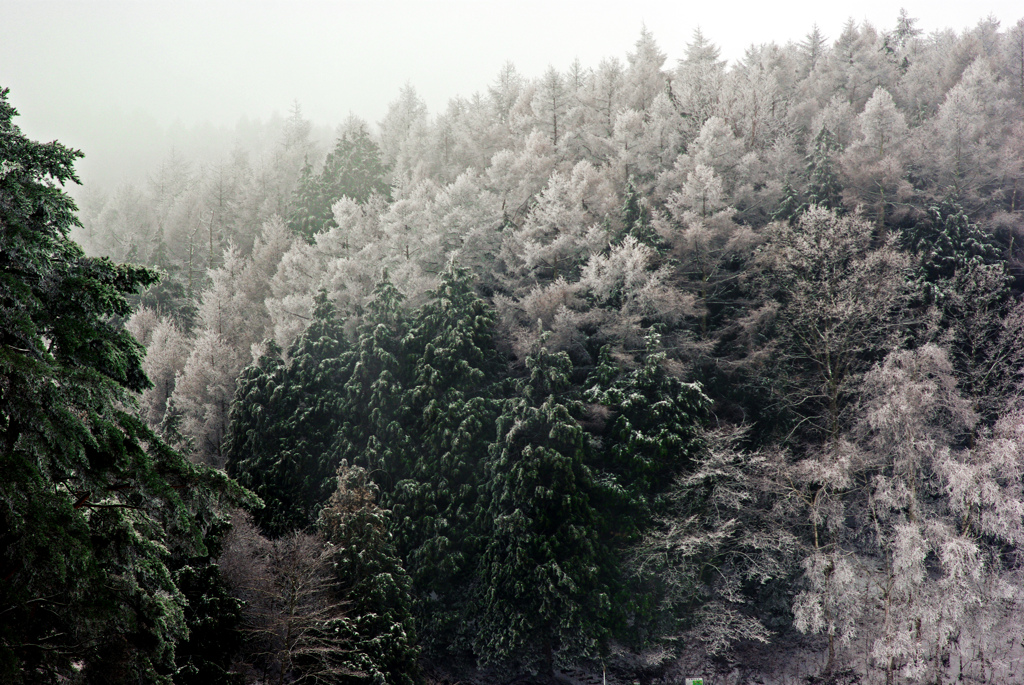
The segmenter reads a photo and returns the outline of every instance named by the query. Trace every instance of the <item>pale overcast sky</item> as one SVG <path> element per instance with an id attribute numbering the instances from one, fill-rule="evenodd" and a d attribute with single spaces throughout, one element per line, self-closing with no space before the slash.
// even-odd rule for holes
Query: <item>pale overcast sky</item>
<path id="1" fill-rule="evenodd" d="M 404 83 L 412 83 L 433 113 L 444 108 L 449 98 L 486 90 L 505 61 L 512 61 L 524 76 L 539 76 L 549 64 L 564 70 L 577 56 L 584 66 L 595 66 L 604 56 L 624 59 L 645 24 L 674 64 L 698 25 L 729 59 L 739 58 L 751 43 L 800 41 L 816 23 L 832 41 L 847 18 L 892 28 L 902 5 L 926 32 L 948 28 L 962 31 L 990 14 L 1009 27 L 1024 15 L 1021 0 L 929 0 L 833 2 L 635 0 L 631 2 L 503 0 L 399 0 L 314 2 L 118 0 L 0 0 L 0 86 L 8 86 L 25 132 L 42 139 L 56 138 L 97 155 L 98 140 L 91 135 L 97 121 L 145 121 L 160 128 L 179 122 L 188 128 L 204 121 L 231 128 L 242 117 L 265 118 L 276 112 L 285 114 L 294 100 L 315 123 L 333 127 L 353 113 L 373 123 L 380 119 Z"/>

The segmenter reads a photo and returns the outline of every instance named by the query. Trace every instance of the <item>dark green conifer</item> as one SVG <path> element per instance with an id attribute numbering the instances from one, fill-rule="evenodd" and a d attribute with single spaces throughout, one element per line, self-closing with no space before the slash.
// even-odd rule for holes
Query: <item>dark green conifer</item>
<path id="1" fill-rule="evenodd" d="M 313 321 L 290 349 L 291 364 L 286 367 L 275 344 L 269 343 L 267 353 L 241 374 L 232 407 L 229 433 L 226 448 L 228 472 L 242 484 L 257 493 L 264 501 L 266 507 L 254 513 L 254 520 L 265 534 L 275 537 L 310 527 L 316 521 L 319 509 L 332 492 L 334 471 L 337 462 L 334 448 L 341 417 L 342 387 L 351 373 L 352 356 L 332 304 L 322 291 L 316 298 Z"/>
<path id="2" fill-rule="evenodd" d="M 380 157 L 380 149 L 363 126 L 345 133 L 337 140 L 334 148 L 328 155 L 320 172 L 315 174 L 307 158 L 294 194 L 289 224 L 293 231 L 311 241 L 316 234 L 337 227 L 333 214 L 333 205 L 342 198 L 350 198 L 359 203 L 364 203 L 374 194 L 390 198 L 390 188 L 386 181 L 386 169 Z"/>
<path id="3" fill-rule="evenodd" d="M 324 216 L 323 198 L 324 193 L 320 176 L 314 173 L 312 166 L 307 157 L 304 162 L 292 200 L 291 214 L 289 221 L 289 226 L 293 232 L 311 242 L 316 234 L 323 231 L 328 217 Z"/>
<path id="4" fill-rule="evenodd" d="M 620 238 L 614 241 L 618 245 L 626 235 L 632 236 L 640 242 L 658 248 L 660 240 L 650 221 L 650 213 L 636 187 L 632 176 L 630 176 L 626 183 L 625 197 L 621 212 L 624 230 Z"/>
<path id="5" fill-rule="evenodd" d="M 839 146 L 832 131 L 823 126 L 815 138 L 811 153 L 808 157 L 806 170 L 808 183 L 807 194 L 807 206 L 818 206 L 841 213 L 844 209 L 842 201 L 842 187 L 836 171 L 834 157 L 839 151 Z"/>
<path id="6" fill-rule="evenodd" d="M 450 262 L 429 302 L 416 313 L 409 340 L 415 355 L 412 381 L 405 400 L 416 422 L 413 429 L 419 449 L 409 477 L 399 483 L 391 496 L 400 546 L 414 580 L 418 599 L 417 618 L 435 648 L 447 650 L 469 649 L 471 617 L 466 615 L 468 590 L 472 583 L 481 544 L 480 490 L 483 482 L 483 467 L 490 444 L 494 441 L 498 402 L 495 386 L 501 367 L 493 341 L 495 314 L 476 294 L 470 273 Z"/>
<path id="7" fill-rule="evenodd" d="M 320 515 L 319 526 L 330 544 L 335 573 L 335 591 L 346 608 L 347 618 L 328 623 L 324 630 L 339 633 L 335 639 L 351 645 L 351 652 L 339 655 L 340 665 L 358 675 L 338 678 L 338 682 L 364 683 L 369 682 L 382 685 L 411 685 L 418 680 L 418 652 L 411 610 L 410 581 L 395 550 L 389 524 L 389 512 L 377 506 L 378 490 L 364 469 L 342 462 L 337 471 L 337 488 Z"/>
<path id="8" fill-rule="evenodd" d="M 920 256 L 923 278 L 930 283 L 937 283 L 942 280 L 952 278 L 957 271 L 971 267 L 999 263 L 999 252 L 992 239 L 973 223 L 961 205 L 953 198 L 946 197 L 941 203 L 929 207 L 927 218 L 904 231 L 904 241 L 908 248 Z"/>
<path id="9" fill-rule="evenodd" d="M 166 446 L 132 411 L 135 393 L 149 386 L 141 364 L 143 348 L 120 323 L 132 312 L 127 298 L 158 279 L 151 270 L 89 257 L 67 236 L 77 221 L 75 204 L 60 186 L 77 181 L 72 164 L 82 154 L 57 143 L 41 144 L 28 140 L 13 122 L 16 112 L 7 101 L 8 89 L 0 89 L 0 474 L 0 681 L 10 684 L 69 681 L 73 678 L 110 683 L 169 683 L 174 669 L 175 644 L 186 636 L 185 600 L 169 568 L 171 552 L 196 556 L 206 553 L 195 513 L 210 510 L 218 497 L 240 503 L 245 494 L 216 472 L 194 464 Z"/>
<path id="10" fill-rule="evenodd" d="M 660 336 L 651 332 L 647 342 L 647 353 L 642 365 L 633 371 L 624 371 L 610 359 L 606 349 L 602 350 L 596 375 L 599 380 L 585 395 L 586 400 L 601 405 L 610 417 L 604 432 L 606 446 L 602 462 L 603 470 L 612 475 L 629 494 L 631 505 L 623 523 L 635 537 L 657 512 L 657 498 L 678 474 L 687 467 L 701 446 L 701 426 L 706 417 L 710 401 L 696 384 L 686 383 L 667 373 L 663 364 L 667 355 L 660 348 Z"/>
<path id="11" fill-rule="evenodd" d="M 550 677 L 557 661 L 565 663 L 596 653 L 607 631 L 605 618 L 609 611 L 609 590 L 602 567 L 613 561 L 599 542 L 600 515 L 592 500 L 598 485 L 589 465 L 588 441 L 576 417 L 580 414 L 580 403 L 566 394 L 572 365 L 566 353 L 553 354 L 543 347 L 526 360 L 530 376 L 522 381 L 517 396 L 508 401 L 498 421 L 498 439 L 491 449 L 488 471 L 490 537 L 482 559 L 480 576 L 481 588 L 477 641 L 478 656 L 484 662 L 518 661 L 537 666 Z"/>
<path id="12" fill-rule="evenodd" d="M 391 507 L 389 496 L 397 482 L 409 477 L 419 451 L 408 430 L 414 420 L 404 400 L 412 372 L 413 360 L 408 346 L 409 320 L 402 307 L 403 296 L 390 281 L 385 270 L 359 326 L 352 354 L 351 371 L 342 388 L 338 408 L 340 423 L 336 438 L 335 463 L 342 460 L 369 468 L 379 482 L 384 494 L 384 506 Z"/>
<path id="13" fill-rule="evenodd" d="M 776 209 L 771 216 L 772 221 L 785 221 L 790 222 L 798 216 L 803 206 L 798 193 L 787 178 L 784 184 L 782 190 L 783 197 Z"/>

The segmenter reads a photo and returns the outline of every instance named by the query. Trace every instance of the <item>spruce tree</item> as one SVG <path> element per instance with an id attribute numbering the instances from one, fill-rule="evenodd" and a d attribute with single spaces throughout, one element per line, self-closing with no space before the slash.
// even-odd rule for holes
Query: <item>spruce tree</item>
<path id="1" fill-rule="evenodd" d="M 632 529 L 633 536 L 643 528 L 658 509 L 658 498 L 672 480 L 691 464 L 693 457 L 701 448 L 701 426 L 706 417 L 710 401 L 697 384 L 685 383 L 667 373 L 663 365 L 666 358 L 658 333 L 650 333 L 647 342 L 647 353 L 640 368 L 626 372 L 613 363 L 606 348 L 602 350 L 595 376 L 598 382 L 585 393 L 585 400 L 604 406 L 611 417 L 604 432 L 605 448 L 602 461 L 603 471 L 613 476 L 629 495 L 631 505 L 623 525 Z"/>
<path id="2" fill-rule="evenodd" d="M 341 665 L 360 675 L 349 678 L 340 678 L 341 682 L 371 682 L 381 685 L 411 685 L 417 681 L 418 653 L 411 609 L 410 580 L 395 550 L 389 524 L 390 513 L 377 505 L 378 489 L 369 478 L 365 469 L 342 462 L 337 469 L 337 488 L 320 514 L 319 527 L 330 544 L 334 571 L 334 590 L 347 608 L 348 618 L 324 626 L 326 631 L 336 631 L 351 647 L 352 652 L 341 655 Z"/>
<path id="3" fill-rule="evenodd" d="M 834 156 L 838 153 L 839 147 L 834 135 L 827 127 L 822 127 L 815 137 L 812 150 L 807 159 L 806 171 L 808 184 L 807 193 L 807 205 L 816 206 L 840 212 L 844 210 L 842 199 L 842 187 L 835 169 Z"/>
<path id="4" fill-rule="evenodd" d="M 404 297 L 390 281 L 385 270 L 358 327 L 351 357 L 351 371 L 341 389 L 338 414 L 340 421 L 336 436 L 335 459 L 369 468 L 378 480 L 384 494 L 384 505 L 390 507 L 390 497 L 396 483 L 408 477 L 419 450 L 409 434 L 409 429 L 414 420 L 404 400 L 406 391 L 410 384 L 412 361 L 408 345 L 409 321 L 402 304 Z"/>
<path id="5" fill-rule="evenodd" d="M 334 148 L 328 155 L 320 172 L 315 174 L 307 159 L 301 171 L 300 177 L 292 202 L 292 211 L 289 224 L 293 231 L 312 242 L 315 234 L 337 227 L 333 214 L 333 205 L 342 198 L 350 198 L 359 203 L 365 203 L 374 193 L 390 199 L 390 188 L 385 180 L 387 171 L 381 159 L 379 148 L 362 125 L 353 130 L 345 132 L 337 141 Z"/>

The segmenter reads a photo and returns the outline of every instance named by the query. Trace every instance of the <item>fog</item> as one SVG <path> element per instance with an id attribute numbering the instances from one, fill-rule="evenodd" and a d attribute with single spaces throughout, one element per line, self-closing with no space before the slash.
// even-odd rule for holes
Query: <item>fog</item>
<path id="1" fill-rule="evenodd" d="M 11 102 L 20 110 L 23 131 L 40 140 L 58 139 L 87 153 L 79 168 L 85 181 L 106 184 L 137 175 L 173 148 L 187 154 L 216 158 L 227 155 L 239 136 L 262 136 L 258 123 L 286 116 L 295 102 L 326 138 L 350 113 L 376 123 L 404 84 L 412 84 L 433 113 L 443 109 L 450 97 L 484 91 L 508 60 L 526 77 L 539 76 L 549 64 L 564 70 L 576 57 L 587 67 L 613 55 L 623 59 L 645 24 L 672 62 L 681 56 L 696 27 L 722 49 L 722 57 L 736 61 L 751 43 L 799 41 L 815 23 L 833 41 L 848 18 L 886 28 L 894 26 L 899 6 L 880 0 L 843 6 L 831 3 L 794 3 L 566 2 L 450 1 L 428 2 L 217 2 L 0 0 L 0 86 L 11 88 Z M 903 4 L 925 33 L 952 27 L 959 32 L 991 14 L 1007 27 L 1020 17 L 1020 4 L 1013 0 L 977 2 L 911 0 Z"/>

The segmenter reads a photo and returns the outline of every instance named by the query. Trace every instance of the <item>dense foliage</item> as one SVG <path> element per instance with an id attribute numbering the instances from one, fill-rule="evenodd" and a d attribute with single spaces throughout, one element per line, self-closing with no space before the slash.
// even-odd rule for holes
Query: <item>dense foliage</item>
<path id="1" fill-rule="evenodd" d="M 146 185 L 88 197 L 75 235 L 100 254 L 152 264 L 166 273 L 158 286 L 148 270 L 82 257 L 65 237 L 76 221 L 68 199 L 44 179 L 68 180 L 73 154 L 57 146 L 34 146 L 4 128 L 3 215 L 4 436 L 11 477 L 3 483 L 5 571 L 26 579 L 4 588 L 4 608 L 22 619 L 2 629 L 6 673 L 91 672 L 100 662 L 186 681 L 362 682 L 553 677 L 572 666 L 648 683 L 721 670 L 767 681 L 942 682 L 958 677 L 1012 680 L 1021 637 L 1024 314 L 1022 181 L 1024 160 L 1024 21 L 1005 29 L 989 19 L 966 31 L 923 35 L 904 12 L 890 31 L 850 21 L 831 44 L 815 28 L 801 44 L 755 46 L 730 66 L 699 30 L 674 66 L 645 29 L 627 57 L 526 78 L 508 64 L 485 94 L 455 99 L 437 116 L 406 86 L 375 129 L 349 120 L 326 155 L 297 107 L 274 133 L 281 144 L 254 164 L 243 154 L 208 168 L 171 157 Z M 235 514 L 230 533 L 206 505 L 211 491 L 183 484 L 218 478 L 195 462 L 223 468 L 266 503 Z M 147 349 L 147 358 L 120 327 L 129 293 L 147 286 L 126 326 Z M 221 633 L 221 658 L 184 634 Z M 102 562 L 128 590 L 85 591 L 105 577 Z M 53 632 L 66 623 L 93 642 Z M 192 457 L 187 463 L 156 435 Z M 58 591 L 71 603 L 47 605 Z"/>
<path id="2" fill-rule="evenodd" d="M 127 298 L 157 279 L 151 270 L 86 256 L 67 236 L 76 221 L 74 204 L 58 185 L 77 180 L 71 166 L 80 153 L 55 143 L 43 145 L 26 139 L 15 125 L 6 90 L 0 90 L 0 411 L 0 573 L 4 579 L 0 591 L 0 677 L 6 682 L 51 682 L 75 676 L 86 682 L 170 682 L 178 670 L 175 650 L 200 623 L 204 607 L 186 602 L 198 584 L 216 584 L 206 542 L 215 537 L 221 499 L 240 503 L 243 493 L 220 473 L 195 465 L 172 450 L 133 411 L 134 395 L 149 385 L 141 363 L 144 350 L 120 323 L 131 311 Z M 234 607 L 227 597 L 212 620 L 230 624 Z M 189 660 L 185 670 L 206 671 L 211 664 Z"/>

